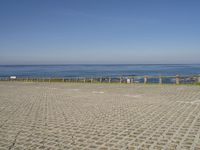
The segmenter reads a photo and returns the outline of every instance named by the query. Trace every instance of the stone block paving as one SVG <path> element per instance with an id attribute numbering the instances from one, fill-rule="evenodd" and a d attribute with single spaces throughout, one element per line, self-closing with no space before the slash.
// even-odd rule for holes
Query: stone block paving
<path id="1" fill-rule="evenodd" d="M 0 82 L 0 150 L 79 150 L 99 149 L 102 150 L 133 150 L 137 149 L 142 150 L 150 149 L 155 150 L 162 150 L 160 149 L 173 150 L 177 149 L 184 150 L 200 150 L 200 86 L 150 85 L 99 84 L 69 83 L 52 83 Z"/>

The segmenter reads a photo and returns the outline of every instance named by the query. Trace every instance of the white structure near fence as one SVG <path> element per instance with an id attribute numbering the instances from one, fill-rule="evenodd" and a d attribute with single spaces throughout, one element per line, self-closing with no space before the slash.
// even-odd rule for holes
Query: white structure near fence
<path id="1" fill-rule="evenodd" d="M 128 84 L 131 83 L 131 79 L 128 78 L 127 81 Z"/>
<path id="2" fill-rule="evenodd" d="M 10 76 L 10 79 L 16 79 L 18 77 L 14 76 Z"/>

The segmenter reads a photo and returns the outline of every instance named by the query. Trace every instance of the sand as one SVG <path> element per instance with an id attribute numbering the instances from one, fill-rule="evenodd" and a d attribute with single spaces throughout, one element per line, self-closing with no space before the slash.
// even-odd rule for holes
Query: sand
<path id="1" fill-rule="evenodd" d="M 46 150 L 91 149 L 100 149 L 104 150 L 109 149 L 126 149 L 130 150 L 135 149 L 157 149 L 155 150 L 164 149 L 191 149 L 200 150 L 200 86 L 166 85 L 137 85 L 113 84 L 55 83 L 0 82 L 0 150 L 6 150 L 10 149 L 17 150 L 42 149 Z"/>

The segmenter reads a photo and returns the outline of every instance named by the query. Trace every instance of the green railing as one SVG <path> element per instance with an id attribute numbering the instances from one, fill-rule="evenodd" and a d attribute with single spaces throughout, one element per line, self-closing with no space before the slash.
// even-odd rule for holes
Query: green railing
<path id="1" fill-rule="evenodd" d="M 189 76 L 182 76 L 176 75 L 178 76 L 136 76 L 118 77 L 76 77 L 54 78 L 44 78 L 40 77 L 36 78 L 30 77 L 15 77 L 17 78 L 9 77 L 0 77 L 0 81 L 15 81 L 34 82 L 69 82 L 88 83 L 126 83 L 130 84 L 135 83 L 142 83 L 146 84 L 150 83 L 165 84 L 200 84 L 200 77 L 199 75 Z"/>

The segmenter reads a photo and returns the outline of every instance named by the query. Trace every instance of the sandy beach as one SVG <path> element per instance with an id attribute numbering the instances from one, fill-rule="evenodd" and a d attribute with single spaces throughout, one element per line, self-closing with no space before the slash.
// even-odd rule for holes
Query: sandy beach
<path id="1" fill-rule="evenodd" d="M 99 149 L 103 150 L 112 149 L 126 149 L 131 150 L 138 149 L 142 150 L 151 149 L 155 150 L 164 149 L 181 149 L 200 150 L 200 86 L 170 85 L 114 84 L 54 83 L 3 82 L 0 82 L 0 150 L 33 150 L 37 149 L 48 150 L 67 150 L 72 149 L 76 150 L 83 149 Z"/>

